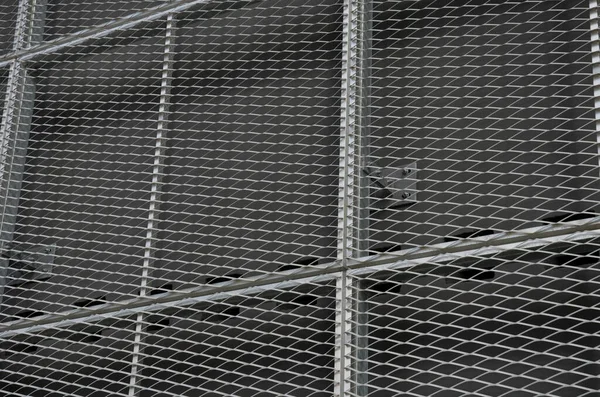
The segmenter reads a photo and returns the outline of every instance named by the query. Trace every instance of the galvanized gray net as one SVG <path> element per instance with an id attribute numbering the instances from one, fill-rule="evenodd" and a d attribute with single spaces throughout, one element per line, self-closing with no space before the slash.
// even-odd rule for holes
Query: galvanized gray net
<path id="1" fill-rule="evenodd" d="M 5 0 L 0 5 L 0 15 L 2 16 L 0 19 L 0 54 L 4 55 L 13 49 L 14 32 L 16 24 L 19 0 Z"/>
<path id="2" fill-rule="evenodd" d="M 245 0 L 101 1 L 24 0 L 0 3 L 0 83 L 2 111 L 0 142 L 0 395 L 13 397 L 320 396 L 424 396 L 447 397 L 596 396 L 600 391 L 599 177 L 598 114 L 600 47 L 597 1 L 417 0 Z"/>
<path id="3" fill-rule="evenodd" d="M 44 21 L 43 36 L 45 40 L 51 40 L 61 36 L 72 34 L 117 20 L 143 13 L 148 9 L 168 3 L 169 0 L 122 0 L 100 1 L 78 0 L 46 0 L 35 4 L 39 8 L 43 8 L 42 12 L 45 13 Z"/>
<path id="4" fill-rule="evenodd" d="M 577 243 L 548 245 L 533 249 L 514 249 L 491 255 L 466 256 L 441 262 L 382 271 L 354 278 L 354 306 L 358 314 L 353 321 L 353 344 L 358 356 L 350 395 L 389 396 L 405 395 L 418 396 L 457 396 L 472 395 L 495 396 L 596 396 L 600 387 L 598 372 L 599 347 L 600 339 L 598 241 L 594 239 Z"/>
<path id="5" fill-rule="evenodd" d="M 477 235 L 489 234 L 594 215 L 598 200 L 598 162 L 591 62 L 589 2 L 506 1 L 374 1 L 370 35 L 369 106 L 365 115 L 365 135 L 360 143 L 368 150 L 364 157 L 371 163 L 364 166 L 367 182 L 364 195 L 371 198 L 363 231 L 364 249 L 373 252 L 424 245 Z M 414 171 L 415 188 L 404 189 L 409 197 L 403 198 L 397 182 L 396 169 Z M 391 173 L 392 188 L 386 180 L 386 172 Z M 383 176 L 374 175 L 375 170 L 382 170 Z"/>

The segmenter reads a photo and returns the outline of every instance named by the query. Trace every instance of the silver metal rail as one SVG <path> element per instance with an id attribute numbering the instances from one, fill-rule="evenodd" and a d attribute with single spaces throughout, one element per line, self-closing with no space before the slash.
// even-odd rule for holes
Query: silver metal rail
<path id="1" fill-rule="evenodd" d="M 455 242 L 442 243 L 425 248 L 416 248 L 356 259 L 348 259 L 345 267 L 341 261 L 307 268 L 302 268 L 256 278 L 240 279 L 225 282 L 217 286 L 206 286 L 170 292 L 164 294 L 107 304 L 93 308 L 68 311 L 58 315 L 47 315 L 38 317 L 34 320 L 22 320 L 1 324 L 0 329 L 0 338 L 26 333 L 36 332 L 53 327 L 64 327 L 81 323 L 90 323 L 105 319 L 136 315 L 141 312 L 152 312 L 175 306 L 183 307 L 200 302 L 221 300 L 237 295 L 245 295 L 297 286 L 308 282 L 315 283 L 339 279 L 340 272 L 346 267 L 349 276 L 355 277 L 363 274 L 394 269 L 404 269 L 427 264 L 443 263 L 457 259 L 473 257 L 482 258 L 505 253 L 510 256 L 515 249 L 518 256 L 524 250 L 546 246 L 551 244 L 575 242 L 597 239 L 600 235 L 600 217 L 583 220 L 573 221 L 568 224 L 543 226 L 495 235 L 481 237 Z"/>
<path id="2" fill-rule="evenodd" d="M 173 70 L 176 21 L 174 14 L 168 14 L 166 20 L 166 29 L 161 82 L 161 88 L 155 149 L 147 227 L 140 290 L 140 298 L 147 296 L 149 278 L 155 261 L 158 226 L 160 219 L 160 206 L 166 144 L 168 137 L 169 108 L 171 101 L 172 74 Z M 129 396 L 136 396 L 139 392 L 139 376 L 143 335 L 144 331 L 144 313 L 140 312 L 137 316 L 136 320 L 131 373 L 130 381 Z"/>

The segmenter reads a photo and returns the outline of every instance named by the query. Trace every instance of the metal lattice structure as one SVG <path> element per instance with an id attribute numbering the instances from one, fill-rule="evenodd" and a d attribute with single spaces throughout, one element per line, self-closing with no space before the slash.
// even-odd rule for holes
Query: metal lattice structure
<path id="1" fill-rule="evenodd" d="M 487 0 L 160 0 L 110 1 L 18 0 L 0 3 L 0 88 L 3 95 L 0 137 L 0 391 L 0 395 L 13 397 L 320 396 L 351 397 L 375 396 L 590 397 L 600 395 L 600 327 L 599 104 L 600 39 L 597 1 Z"/>

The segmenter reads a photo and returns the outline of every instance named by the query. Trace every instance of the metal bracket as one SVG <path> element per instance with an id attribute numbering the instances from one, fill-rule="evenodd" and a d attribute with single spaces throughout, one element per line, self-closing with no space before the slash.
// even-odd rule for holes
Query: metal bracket
<path id="1" fill-rule="evenodd" d="M 30 281 L 47 279 L 51 277 L 54 264 L 56 246 L 51 245 L 49 246 L 35 246 L 24 249 L 17 247 L 12 247 L 7 255 L 8 261 L 7 285 L 16 286 L 23 284 Z"/>
<path id="2" fill-rule="evenodd" d="M 412 204 L 417 201 L 417 163 L 413 162 L 404 166 L 383 168 L 372 166 L 367 167 L 363 171 L 374 183 L 379 189 L 372 192 L 371 197 L 376 200 L 370 206 L 381 209 L 390 208 Z"/>

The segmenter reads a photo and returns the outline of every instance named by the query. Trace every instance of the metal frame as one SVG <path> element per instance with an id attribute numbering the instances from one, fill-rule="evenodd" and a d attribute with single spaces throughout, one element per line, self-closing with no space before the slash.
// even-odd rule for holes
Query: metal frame
<path id="1" fill-rule="evenodd" d="M 355 240 L 353 247 L 353 258 L 367 257 L 370 253 L 369 230 L 370 215 L 372 200 L 372 180 L 366 172 L 371 165 L 370 156 L 370 128 L 371 124 L 370 115 L 371 110 L 370 95 L 371 54 L 372 42 L 371 38 L 372 26 L 372 0 L 356 0 L 358 13 L 357 30 L 358 49 L 355 55 L 358 61 L 357 92 L 357 121 L 355 158 L 354 162 L 356 193 L 355 207 L 353 211 L 356 218 L 351 238 Z M 347 274 L 351 294 L 348 298 L 351 309 L 350 320 L 349 352 L 351 361 L 348 369 L 350 385 L 349 395 L 360 397 L 368 397 L 368 303 L 365 295 L 363 282 Z"/>
<path id="2" fill-rule="evenodd" d="M 600 25 L 599 4 L 598 0 L 590 0 L 590 20 L 591 42 L 594 94 L 594 103 L 596 123 L 598 150 L 598 161 L 600 166 Z"/>
<path id="3" fill-rule="evenodd" d="M 357 87 L 358 93 L 357 100 L 358 104 L 357 113 L 357 120 L 358 124 L 354 165 L 355 163 L 356 192 L 358 196 L 354 210 L 356 214 L 356 222 L 352 237 L 356 240 L 354 244 L 354 257 L 360 257 L 369 256 L 369 226 L 371 195 L 371 178 L 366 172 L 371 165 L 370 158 L 370 110 L 370 88 L 371 84 L 370 80 L 372 13 L 372 0 L 356 0 L 360 3 L 357 31 L 359 35 L 357 53 L 355 54 L 359 63 L 358 68 Z"/>
<path id="4" fill-rule="evenodd" d="M 347 275 L 346 262 L 355 255 L 354 236 L 358 217 L 355 210 L 357 202 L 364 202 L 360 198 L 356 201 L 356 149 L 357 137 L 360 146 L 360 93 L 359 84 L 360 76 L 361 26 L 360 4 L 352 0 L 344 0 L 343 11 L 341 109 L 340 148 L 338 218 L 338 243 L 337 258 L 342 264 L 342 269 L 336 281 L 336 306 L 334 392 L 334 397 L 344 397 L 349 395 L 352 386 L 350 365 L 352 361 L 352 342 L 351 331 L 352 307 L 349 302 L 352 297 L 352 279 Z"/>
<path id="5" fill-rule="evenodd" d="M 21 0 L 13 52 L 0 58 L 0 67 L 10 65 L 10 70 L 0 136 L 0 171 L 4 177 L 1 188 L 3 204 L 0 233 L 3 242 L 10 241 L 16 219 L 20 182 L 27 143 L 35 87 L 23 63 L 89 40 L 104 37 L 120 30 L 131 28 L 143 22 L 166 18 L 166 30 L 159 111 L 145 245 L 139 298 L 101 306 L 13 322 L 0 325 L 0 339 L 80 324 L 99 322 L 135 315 L 136 323 L 129 396 L 137 396 L 143 342 L 144 320 L 147 313 L 175 306 L 182 307 L 200 302 L 221 300 L 240 295 L 254 294 L 318 282 L 336 280 L 336 323 L 334 396 L 339 397 L 368 395 L 367 378 L 367 304 L 362 286 L 354 281 L 357 276 L 384 270 L 399 269 L 434 263 L 442 263 L 465 257 L 482 257 L 544 246 L 549 244 L 581 241 L 600 238 L 600 217 L 527 229 L 371 256 L 367 256 L 369 188 L 369 179 L 360 171 L 368 166 L 369 108 L 368 98 L 371 4 L 370 0 L 344 0 L 339 165 L 338 224 L 337 262 L 242 280 L 234 280 L 214 286 L 206 286 L 147 297 L 148 282 L 154 259 L 167 133 L 175 38 L 175 13 L 210 1 L 206 0 L 180 0 L 115 21 L 46 43 L 42 42 L 45 3 L 41 1 Z M 590 0 L 590 25 L 599 163 L 600 159 L 600 37 L 598 0 Z M 2 297 L 7 260 L 3 258 L 0 263 L 0 303 Z"/>
<path id="6" fill-rule="evenodd" d="M 165 153 L 168 130 L 169 110 L 171 99 L 171 91 L 174 56 L 174 46 L 176 23 L 174 14 L 168 14 L 166 18 L 166 28 L 163 59 L 160 100 L 158 116 L 157 134 L 155 140 L 155 148 L 147 228 L 139 296 L 143 298 L 147 295 L 148 281 L 155 260 L 156 246 L 160 208 Z M 141 361 L 141 353 L 144 328 L 144 313 L 138 312 L 136 320 L 133 353 L 129 392 L 129 396 L 138 396 L 139 368 Z"/>
<path id="7" fill-rule="evenodd" d="M 0 67 L 10 64 L 14 59 L 18 59 L 30 61 L 42 57 L 47 54 L 71 47 L 89 40 L 105 37 L 115 33 L 126 29 L 130 29 L 141 23 L 158 20 L 169 17 L 168 15 L 183 11 L 194 6 L 210 3 L 210 0 L 181 0 L 167 3 L 163 6 L 135 13 L 121 19 L 104 24 L 53 40 L 47 43 L 41 43 L 38 45 L 21 47 L 10 53 L 0 57 Z M 39 28 L 34 31 L 40 32 Z"/>
<path id="8" fill-rule="evenodd" d="M 574 221 L 564 225 L 553 225 L 528 229 L 499 235 L 481 237 L 466 241 L 439 244 L 426 249 L 411 249 L 363 258 L 348 260 L 345 266 L 340 261 L 308 268 L 292 270 L 279 274 L 253 278 L 232 280 L 215 286 L 204 286 L 126 301 L 83 309 L 72 310 L 58 315 L 49 315 L 37 317 L 33 320 L 22 320 L 3 324 L 0 328 L 0 338 L 3 338 L 80 324 L 84 324 L 136 315 L 141 312 L 153 312 L 172 307 L 183 307 L 202 302 L 222 300 L 240 295 L 249 295 L 289 288 L 309 283 L 320 283 L 340 279 L 339 275 L 344 267 L 348 278 L 386 270 L 399 270 L 424 265 L 438 264 L 468 257 L 478 258 L 505 253 L 508 257 L 521 254 L 523 250 L 534 249 L 552 244 L 571 243 L 600 238 L 600 217 L 579 221 Z"/>
<path id="9" fill-rule="evenodd" d="M 3 208 L 0 223 L 0 251 L 3 255 L 0 261 L 0 303 L 2 300 L 9 263 L 6 253 L 12 240 L 16 219 L 26 152 L 28 145 L 29 133 L 35 94 L 35 86 L 32 78 L 29 74 L 25 63 L 21 59 L 17 58 L 11 61 L 0 135 L 0 172 L 2 176 L 0 189 Z M 41 32 L 39 27 L 44 18 L 45 6 L 45 1 L 36 1 L 20 0 L 18 8 L 17 21 L 13 45 L 13 53 L 32 46 L 42 39 Z"/>

